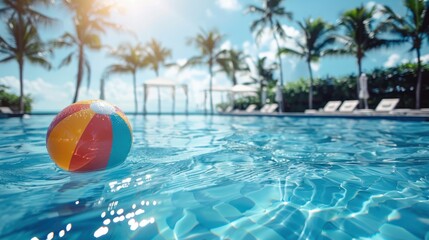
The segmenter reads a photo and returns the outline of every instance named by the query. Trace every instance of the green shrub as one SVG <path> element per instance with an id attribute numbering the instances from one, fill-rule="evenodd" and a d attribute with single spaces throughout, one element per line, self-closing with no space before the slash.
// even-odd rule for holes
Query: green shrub
<path id="1" fill-rule="evenodd" d="M 8 92 L 9 87 L 8 87 L 4 85 L 0 85 L 0 106 L 6 106 L 11 108 L 14 112 L 18 112 L 19 108 L 19 96 Z M 31 112 L 32 108 L 32 104 L 33 100 L 30 95 L 26 95 L 24 98 L 24 112 L 29 113 Z"/>
<path id="2" fill-rule="evenodd" d="M 384 69 L 377 68 L 367 74 L 368 78 L 368 89 L 370 96 L 368 100 L 369 107 L 374 109 L 383 98 L 400 98 L 397 108 L 414 108 L 415 104 L 415 88 L 417 79 L 416 70 L 417 64 L 407 63 L 395 67 Z M 344 77 L 327 77 L 315 79 L 314 86 L 313 105 L 315 109 L 323 108 L 326 103 L 331 100 L 346 100 L 357 99 L 356 83 L 357 79 L 356 75 L 352 74 Z M 309 79 L 299 79 L 298 81 L 287 83 L 284 90 L 285 98 L 285 109 L 289 112 L 301 112 L 308 108 L 308 103 Z M 429 65 L 423 65 L 423 78 L 421 97 L 421 107 L 425 108 L 429 107 L 429 82 L 424 80 L 429 79 Z"/>

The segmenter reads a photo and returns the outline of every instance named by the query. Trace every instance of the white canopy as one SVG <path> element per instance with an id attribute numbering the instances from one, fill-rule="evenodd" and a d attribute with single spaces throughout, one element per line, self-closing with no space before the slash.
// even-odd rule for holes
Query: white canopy
<path id="1" fill-rule="evenodd" d="M 152 87 L 156 87 L 158 91 L 158 114 L 160 114 L 161 110 L 160 88 L 163 87 L 171 88 L 172 90 L 172 100 L 173 98 L 172 107 L 172 112 L 174 115 L 175 111 L 175 92 L 177 87 L 179 87 L 183 88 L 186 98 L 186 115 L 188 112 L 188 86 L 185 84 L 178 84 L 175 82 L 171 80 L 163 78 L 154 78 L 156 79 L 151 79 L 144 82 L 143 85 L 144 96 L 143 101 L 144 101 L 143 106 L 144 106 L 143 111 L 144 114 L 146 114 L 146 104 L 149 93 L 149 88 Z"/>
<path id="2" fill-rule="evenodd" d="M 168 86 L 172 87 L 177 85 L 174 81 L 167 79 L 158 77 L 158 78 L 148 80 L 143 83 L 144 85 L 157 87 L 158 86 L 162 87 L 163 86 L 169 87 Z"/>
<path id="3" fill-rule="evenodd" d="M 212 91 L 215 92 L 229 92 L 231 91 L 231 87 L 217 86 L 212 86 Z M 206 89 L 203 91 L 210 91 L 210 89 Z"/>
<path id="4" fill-rule="evenodd" d="M 231 102 L 231 104 L 233 104 L 234 98 L 235 95 L 239 94 L 242 96 L 257 96 L 257 92 L 258 92 L 257 88 L 252 86 L 246 85 L 235 85 L 231 87 L 215 86 L 212 87 L 212 92 L 227 92 Z M 205 89 L 204 92 L 204 109 L 207 114 L 206 104 L 207 100 L 207 93 L 210 92 L 210 89 Z"/>
<path id="5" fill-rule="evenodd" d="M 257 89 L 251 86 L 247 85 L 236 85 L 232 87 L 231 90 L 234 93 L 256 93 L 257 91 Z"/>

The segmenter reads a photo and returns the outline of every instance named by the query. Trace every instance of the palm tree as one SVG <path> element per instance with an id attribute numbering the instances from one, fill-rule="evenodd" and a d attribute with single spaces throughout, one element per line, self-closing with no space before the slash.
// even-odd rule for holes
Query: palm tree
<path id="1" fill-rule="evenodd" d="M 38 36 L 35 26 L 40 23 L 47 25 L 52 24 L 53 19 L 41 13 L 34 7 L 37 5 L 47 5 L 51 4 L 51 0 L 23 0 L 19 1 L 7 0 L 0 0 L 0 16 L 8 16 L 10 25 L 8 30 L 10 34 L 13 34 L 13 45 L 9 44 L 3 39 L 4 50 L 7 56 L 4 60 L 9 58 L 10 56 L 15 55 L 19 65 L 20 83 L 20 94 L 19 111 L 23 113 L 24 107 L 23 97 L 24 95 L 24 90 L 22 75 L 25 56 L 28 59 L 36 57 L 29 51 L 29 44 L 33 50 L 37 44 L 39 47 L 43 45 Z M 28 25 L 33 25 L 33 29 Z M 11 50 L 12 45 L 14 49 Z"/>
<path id="2" fill-rule="evenodd" d="M 137 92 L 136 75 L 138 70 L 143 68 L 147 66 L 144 53 L 145 49 L 141 44 L 132 45 L 128 43 L 126 44 L 121 44 L 116 50 L 112 51 L 110 55 L 120 60 L 120 62 L 109 66 L 106 68 L 101 79 L 101 85 L 103 88 L 100 92 L 100 97 L 104 97 L 104 81 L 108 76 L 112 74 L 125 73 L 131 73 L 133 78 L 133 86 L 134 98 L 135 114 L 138 110 Z"/>
<path id="3" fill-rule="evenodd" d="M 295 40 L 299 49 L 285 48 L 280 49 L 279 54 L 283 54 L 282 53 L 294 55 L 304 59 L 307 63 L 308 68 L 310 77 L 309 100 L 309 109 L 313 109 L 313 82 L 314 82 L 312 70 L 311 65 L 312 62 L 317 62 L 322 57 L 328 54 L 333 52 L 333 50 L 327 50 L 327 47 L 335 42 L 335 37 L 331 34 L 334 29 L 334 26 L 327 23 L 320 18 L 314 19 L 308 18 L 301 22 L 297 22 L 305 36 L 303 43 L 300 39 L 295 39 Z"/>
<path id="4" fill-rule="evenodd" d="M 350 54 L 355 55 L 358 64 L 357 91 L 357 97 L 359 94 L 359 82 L 358 80 L 362 73 L 362 61 L 368 51 L 391 45 L 398 42 L 398 41 L 382 39 L 378 38 L 379 34 L 385 29 L 385 25 L 383 23 L 376 25 L 374 15 L 377 11 L 375 6 L 369 9 L 365 8 L 362 4 L 362 6 L 349 10 L 343 13 L 340 19 L 339 26 L 343 26 L 346 34 L 337 36 L 344 41 L 346 50 L 338 53 Z"/>
<path id="5" fill-rule="evenodd" d="M 403 2 L 405 7 L 407 8 L 407 14 L 403 17 L 395 13 L 392 9 L 387 6 L 384 7 L 384 12 L 388 14 L 391 25 L 389 25 L 391 32 L 399 36 L 403 40 L 409 41 L 412 45 L 410 51 L 415 51 L 417 56 L 417 72 L 416 97 L 416 102 L 415 106 L 418 110 L 420 107 L 422 77 L 421 54 L 421 49 L 424 39 L 428 37 L 429 25 L 429 6 L 425 4 L 425 0 L 404 0 Z"/>
<path id="6" fill-rule="evenodd" d="M 251 32 L 255 32 L 258 40 L 267 26 L 271 31 L 277 47 L 278 51 L 280 47 L 278 37 L 283 38 L 287 35 L 285 33 L 278 18 L 286 18 L 292 21 L 292 13 L 287 11 L 284 7 L 281 6 L 284 0 L 263 0 L 263 6 L 259 7 L 254 5 L 249 5 L 247 10 L 251 13 L 256 13 L 260 15 L 260 18 L 259 18 L 253 22 L 250 28 Z M 280 85 L 283 90 L 283 73 L 281 56 L 277 54 L 280 73 Z M 282 93 L 280 104 L 279 111 L 282 112 L 284 103 L 283 102 L 283 95 Z"/>
<path id="7" fill-rule="evenodd" d="M 276 63 L 267 64 L 267 57 L 258 57 L 254 63 L 255 67 L 255 71 L 254 76 L 250 77 L 255 81 L 253 82 L 258 83 L 260 84 L 260 88 L 267 86 L 272 87 L 275 85 L 276 79 L 274 79 L 274 71 L 278 68 L 278 64 Z"/>
<path id="8" fill-rule="evenodd" d="M 265 87 L 271 88 L 274 87 L 277 81 L 274 77 L 274 71 L 278 68 L 278 64 L 276 63 L 267 64 L 266 60 L 268 59 L 265 57 L 259 57 L 253 63 L 255 67 L 255 71 L 252 75 L 251 78 L 253 81 L 253 83 L 257 83 L 259 86 L 259 90 L 261 98 L 261 105 L 265 104 L 263 97 Z"/>
<path id="9" fill-rule="evenodd" d="M 218 63 L 220 67 L 220 71 L 224 72 L 231 80 L 231 81 L 233 85 L 237 85 L 237 73 L 244 72 L 249 72 L 249 67 L 246 61 L 247 56 L 241 51 L 231 49 L 229 50 L 224 50 L 217 60 L 217 64 Z"/>
<path id="10" fill-rule="evenodd" d="M 53 3 L 51 0 L 22 0 L 18 1 L 14 0 L 0 0 L 0 16 L 6 15 L 6 16 L 18 19 L 17 26 L 24 26 L 28 24 L 28 21 L 30 21 L 30 24 L 36 25 L 40 23 L 47 25 L 53 23 L 53 19 L 45 15 L 36 9 L 35 6 L 39 5 L 43 5 L 47 6 Z"/>
<path id="11" fill-rule="evenodd" d="M 212 92 L 214 71 L 213 69 L 222 53 L 220 46 L 224 37 L 216 30 L 212 30 L 208 32 L 203 30 L 192 38 L 188 39 L 188 45 L 192 45 L 196 47 L 199 51 L 200 55 L 192 57 L 188 60 L 184 67 L 198 65 L 204 65 L 208 66 L 209 73 L 210 77 L 209 85 L 210 103 L 210 113 L 213 114 L 213 103 Z"/>
<path id="12" fill-rule="evenodd" d="M 155 39 L 151 39 L 151 40 L 146 46 L 146 62 L 155 73 L 158 78 L 159 76 L 159 70 L 161 65 L 165 65 L 165 60 L 166 62 L 167 58 L 171 57 L 172 53 L 170 49 L 162 47 L 161 43 Z"/>
<path id="13" fill-rule="evenodd" d="M 24 68 L 24 60 L 27 60 L 31 63 L 40 65 L 48 70 L 52 67 L 46 58 L 47 53 L 51 51 L 45 47 L 38 34 L 36 27 L 28 20 L 24 28 L 19 24 L 20 20 L 15 18 L 10 18 L 7 24 L 7 31 L 10 37 L 9 41 L 2 37 L 0 37 L 0 55 L 6 55 L 0 59 L 0 63 L 8 62 L 13 60 L 17 61 L 19 68 L 20 94 L 19 101 L 19 112 L 24 113 L 24 84 L 23 80 Z"/>
<path id="14" fill-rule="evenodd" d="M 102 43 L 100 37 L 107 29 L 120 29 L 120 26 L 106 20 L 114 9 L 114 5 L 104 3 L 100 0 L 63 0 L 63 4 L 74 14 L 73 18 L 74 26 L 74 34 L 68 32 L 64 34 L 52 44 L 56 47 L 61 48 L 67 47 L 65 48 L 75 47 L 76 49 L 67 55 L 61 62 L 59 67 L 62 67 L 71 63 L 74 58 L 77 58 L 78 69 L 77 74 L 75 93 L 74 92 L 73 102 L 77 102 L 80 87 L 84 74 L 86 74 L 88 87 L 90 83 L 91 71 L 90 64 L 86 55 L 85 54 L 85 49 L 90 48 L 88 49 L 98 50 L 102 48 Z"/>

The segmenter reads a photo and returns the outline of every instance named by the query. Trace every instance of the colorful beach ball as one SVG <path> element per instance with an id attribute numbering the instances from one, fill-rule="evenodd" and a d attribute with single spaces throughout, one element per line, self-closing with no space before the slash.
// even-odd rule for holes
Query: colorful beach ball
<path id="1" fill-rule="evenodd" d="M 49 154 L 54 162 L 61 168 L 68 171 L 77 172 L 84 172 L 100 170 L 110 168 L 121 164 L 126 158 L 130 150 L 132 143 L 132 130 L 129 121 L 123 112 L 115 106 L 107 102 L 100 100 L 92 100 L 88 101 L 81 101 L 71 105 L 64 109 L 55 117 L 49 127 L 46 138 L 46 144 Z"/>

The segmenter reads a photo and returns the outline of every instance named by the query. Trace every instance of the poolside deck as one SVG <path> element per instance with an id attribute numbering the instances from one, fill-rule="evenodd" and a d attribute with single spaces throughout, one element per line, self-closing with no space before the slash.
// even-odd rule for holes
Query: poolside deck
<path id="1" fill-rule="evenodd" d="M 220 115 L 231 116 L 253 116 L 284 117 L 292 117 L 315 118 L 315 117 L 322 118 L 339 118 L 362 119 L 369 119 L 378 120 L 383 119 L 388 120 L 411 121 L 429 121 L 429 113 L 423 112 L 415 112 L 410 114 L 400 113 L 379 113 L 375 112 L 365 113 L 346 113 L 336 112 L 328 113 L 326 112 L 308 113 L 293 112 L 281 113 L 276 112 L 274 113 L 252 112 L 247 112 L 237 111 L 239 112 L 219 113 Z"/>

